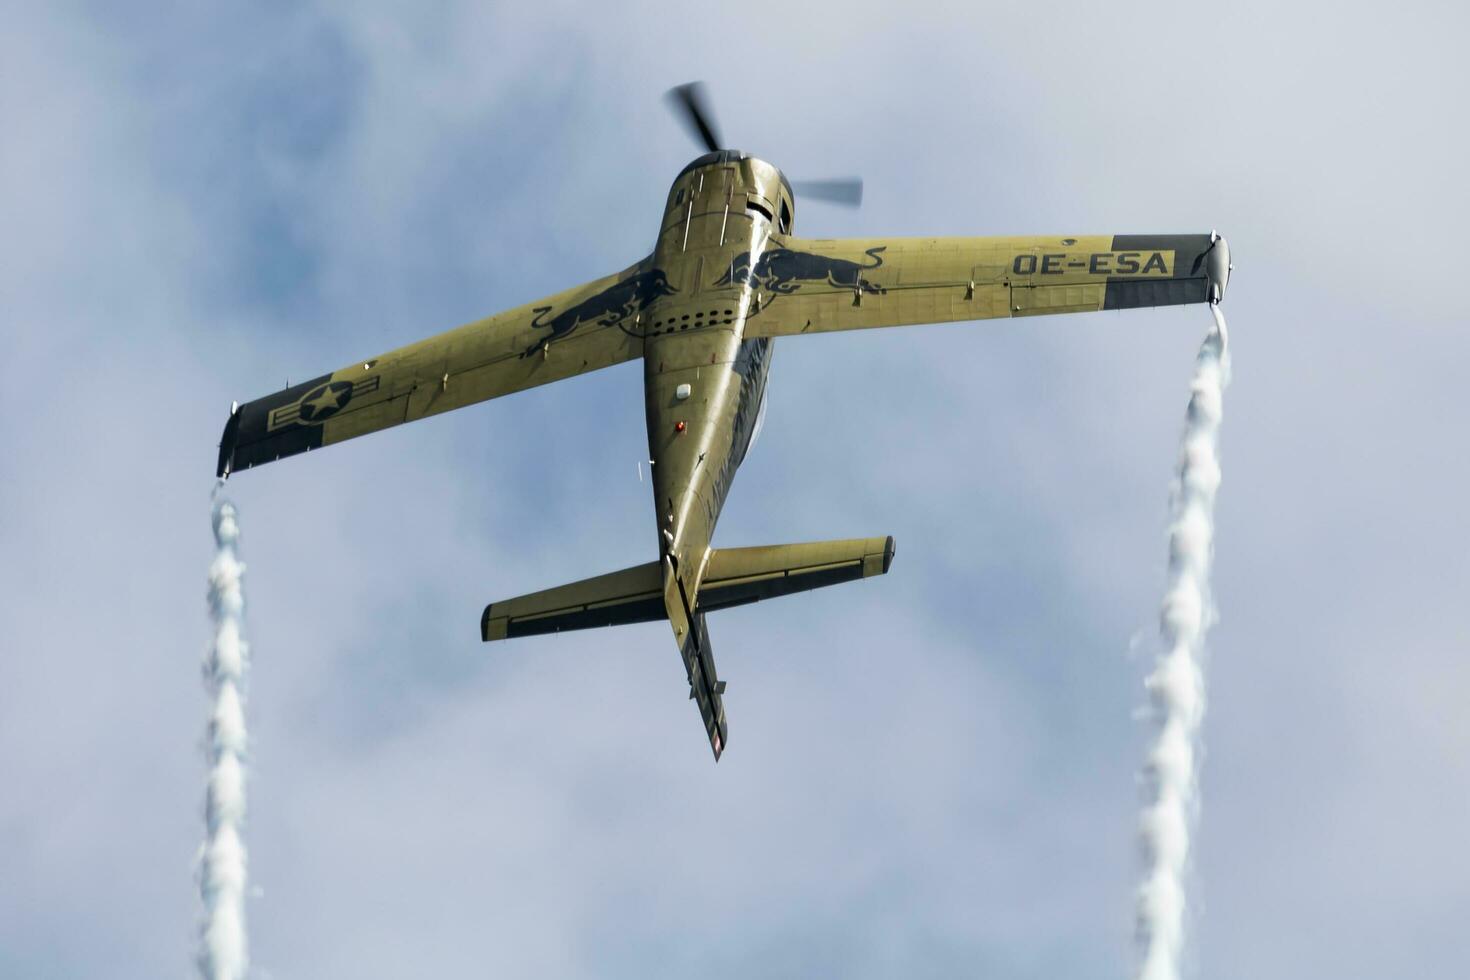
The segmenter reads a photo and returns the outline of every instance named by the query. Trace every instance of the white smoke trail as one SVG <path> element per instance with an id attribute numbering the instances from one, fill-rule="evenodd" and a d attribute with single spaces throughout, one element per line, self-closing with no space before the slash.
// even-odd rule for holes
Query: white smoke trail
<path id="1" fill-rule="evenodd" d="M 1215 619 L 1209 586 L 1214 540 L 1214 504 L 1221 477 L 1217 439 L 1222 416 L 1222 396 L 1230 376 L 1227 326 L 1218 305 L 1211 305 L 1216 325 L 1204 341 L 1198 354 L 1176 478 L 1172 487 L 1168 585 L 1160 610 L 1161 653 L 1145 684 L 1158 728 L 1142 772 L 1150 797 L 1139 819 L 1145 869 L 1137 900 L 1137 934 L 1141 949 L 1137 980 L 1179 980 L 1186 911 L 1184 881 L 1190 858 L 1191 835 L 1197 810 L 1197 764 L 1199 730 L 1205 708 L 1203 658 L 1205 634 Z"/>
<path id="2" fill-rule="evenodd" d="M 214 702 L 208 728 L 208 754 L 210 769 L 206 795 L 207 836 L 199 858 L 199 886 L 205 909 L 197 961 L 204 980 L 242 980 L 248 963 L 244 908 L 246 884 L 246 854 L 241 834 L 245 811 L 245 765 L 247 738 L 241 694 L 248 662 L 248 650 L 242 631 L 244 565 L 239 561 L 236 548 L 239 532 L 236 509 L 223 495 L 223 480 L 216 485 L 212 498 L 212 517 L 216 551 L 209 570 L 209 601 L 215 636 L 204 665 L 205 678 Z"/>

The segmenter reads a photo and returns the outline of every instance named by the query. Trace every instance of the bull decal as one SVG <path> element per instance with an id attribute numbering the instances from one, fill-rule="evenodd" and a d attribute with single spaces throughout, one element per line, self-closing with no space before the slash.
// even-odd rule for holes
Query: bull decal
<path id="1" fill-rule="evenodd" d="M 863 293 L 880 294 L 886 292 L 885 288 L 868 280 L 862 273 L 883 265 L 881 254 L 887 246 L 877 246 L 864 252 L 873 261 L 865 264 L 819 254 L 780 248 L 764 251 L 752 266 L 750 251 L 742 253 L 734 259 L 729 270 L 714 285 L 727 286 L 733 283 L 743 283 L 777 294 L 791 294 L 807 283 L 822 283 Z"/>
<path id="2" fill-rule="evenodd" d="M 547 316 L 554 308 L 550 306 L 536 308 L 530 327 L 551 330 L 550 334 L 539 338 L 520 355 L 524 358 L 541 350 L 549 343 L 571 334 L 583 323 L 594 323 L 600 326 L 613 326 L 646 309 L 658 299 L 676 292 L 662 269 L 653 269 L 621 281 L 569 307 L 547 320 Z"/>

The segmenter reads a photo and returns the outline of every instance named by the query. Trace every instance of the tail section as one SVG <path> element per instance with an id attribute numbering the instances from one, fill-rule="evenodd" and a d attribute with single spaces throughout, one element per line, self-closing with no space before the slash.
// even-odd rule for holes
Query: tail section
<path id="1" fill-rule="evenodd" d="M 487 605 L 482 616 L 482 640 L 488 641 L 588 628 L 656 621 L 666 618 L 662 595 L 663 585 L 659 562 L 652 562 L 619 571 Z"/>
<path id="2" fill-rule="evenodd" d="M 727 743 L 728 729 L 722 698 L 726 684 L 717 677 L 706 621 L 709 612 L 887 573 L 895 552 L 892 536 L 770 546 L 710 550 L 693 597 L 686 586 L 691 577 L 679 575 L 671 557 L 486 606 L 482 619 L 482 639 L 487 641 L 621 624 L 667 620 L 673 629 L 690 687 L 690 698 L 697 702 L 716 761 Z"/>
<path id="3" fill-rule="evenodd" d="M 726 685 L 718 679 L 704 613 L 691 606 L 690 598 L 673 555 L 664 556 L 664 580 L 663 595 L 666 612 L 678 644 L 689 687 L 689 698 L 696 701 L 716 762 L 720 758 L 727 740 L 728 728 L 722 696 Z"/>
<path id="4" fill-rule="evenodd" d="M 796 544 L 712 550 L 698 594 L 698 608 L 702 613 L 887 573 L 895 553 L 894 540 L 889 536 Z"/>

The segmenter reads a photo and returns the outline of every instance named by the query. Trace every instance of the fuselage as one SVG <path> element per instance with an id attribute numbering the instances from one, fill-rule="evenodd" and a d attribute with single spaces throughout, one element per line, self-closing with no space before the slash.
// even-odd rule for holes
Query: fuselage
<path id="1" fill-rule="evenodd" d="M 776 167 L 732 150 L 697 158 L 679 174 L 671 187 L 652 261 L 667 276 L 669 289 L 643 312 L 646 413 L 660 554 L 669 556 L 688 596 L 697 595 L 714 528 L 732 481 L 752 439 L 765 393 L 773 340 L 744 338 L 745 319 L 759 299 L 745 274 L 775 236 L 789 233 L 795 205 L 788 182 Z"/>

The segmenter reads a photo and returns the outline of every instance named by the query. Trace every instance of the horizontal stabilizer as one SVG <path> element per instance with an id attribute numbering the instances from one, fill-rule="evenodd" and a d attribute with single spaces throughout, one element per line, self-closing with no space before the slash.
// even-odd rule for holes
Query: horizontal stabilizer
<path id="1" fill-rule="evenodd" d="M 886 573 L 895 554 L 892 536 L 797 544 L 711 550 L 693 612 L 699 614 Z M 491 604 L 482 614 L 482 639 L 486 641 L 667 619 L 661 563 L 653 562 Z"/>
<path id="2" fill-rule="evenodd" d="M 573 630 L 662 620 L 666 618 L 663 596 L 663 575 L 659 562 L 649 563 L 488 605 L 482 615 L 482 639 L 487 641 Z"/>
<path id="3" fill-rule="evenodd" d="M 698 594 L 697 605 L 699 611 L 708 612 L 886 573 L 895 553 L 893 537 L 889 536 L 796 544 L 712 550 Z"/>

